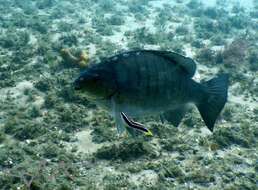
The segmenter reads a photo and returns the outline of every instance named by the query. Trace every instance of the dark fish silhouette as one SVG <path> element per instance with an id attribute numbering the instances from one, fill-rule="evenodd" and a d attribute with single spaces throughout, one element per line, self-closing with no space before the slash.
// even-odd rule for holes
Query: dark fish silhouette
<path id="1" fill-rule="evenodd" d="M 192 59 L 173 52 L 148 50 L 141 50 L 137 51 L 132 51 L 123 53 L 104 59 L 101 63 L 89 66 L 76 80 L 74 84 L 76 89 L 84 90 L 90 99 L 111 112 L 115 119 L 119 134 L 125 130 L 125 124 L 129 125 L 128 131 L 133 134 L 133 129 L 140 130 L 149 134 L 148 130 L 142 125 L 131 120 L 130 117 L 135 117 L 149 115 L 160 115 L 177 127 L 185 114 L 189 103 L 192 103 L 196 105 L 207 127 L 212 131 L 216 120 L 227 100 L 228 78 L 228 74 L 222 74 L 206 82 L 200 83 L 195 82 L 192 78 L 196 70 L 196 64 Z"/>

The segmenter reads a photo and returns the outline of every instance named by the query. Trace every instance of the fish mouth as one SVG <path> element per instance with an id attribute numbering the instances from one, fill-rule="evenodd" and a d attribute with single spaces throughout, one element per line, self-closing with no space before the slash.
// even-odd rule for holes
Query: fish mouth
<path id="1" fill-rule="evenodd" d="M 85 95 L 89 100 L 94 101 L 98 101 L 98 100 L 100 101 L 107 100 L 111 99 L 114 94 L 116 94 L 116 90 L 115 90 L 111 93 L 110 94 L 103 97 L 101 97 L 95 96 L 89 93 L 87 93 L 86 89 L 85 92 L 82 87 L 82 86 L 75 82 L 73 86 L 75 87 L 73 87 L 75 91 L 82 91 L 83 89 L 83 91 L 85 94 Z"/>
<path id="2" fill-rule="evenodd" d="M 74 88 L 76 90 L 81 90 L 82 89 L 79 85 L 75 85 Z"/>
<path id="3" fill-rule="evenodd" d="M 90 101 L 96 102 L 100 101 L 104 101 L 111 100 L 111 98 L 115 95 L 117 91 L 115 91 L 109 95 L 108 95 L 104 97 L 100 97 L 88 94 L 86 90 L 85 93 L 85 97 Z"/>
<path id="4" fill-rule="evenodd" d="M 73 84 L 74 89 L 77 90 L 81 90 L 82 88 L 78 81 L 78 79 L 76 79 Z"/>
<path id="5" fill-rule="evenodd" d="M 111 100 L 111 98 L 115 95 L 117 91 L 115 91 L 109 95 L 105 97 L 99 98 L 95 98 L 94 101 L 100 101 Z"/>

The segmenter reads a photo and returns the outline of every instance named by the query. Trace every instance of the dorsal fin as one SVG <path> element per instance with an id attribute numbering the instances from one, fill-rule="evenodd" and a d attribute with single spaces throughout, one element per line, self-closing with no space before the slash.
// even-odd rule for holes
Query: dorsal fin
<path id="1" fill-rule="evenodd" d="M 178 64 L 182 69 L 190 78 L 194 76 L 196 69 L 196 64 L 194 60 L 188 57 L 186 57 L 180 54 L 174 52 L 166 51 L 147 50 L 145 50 L 147 51 L 155 54 L 166 58 L 167 59 L 168 59 L 175 64 Z"/>

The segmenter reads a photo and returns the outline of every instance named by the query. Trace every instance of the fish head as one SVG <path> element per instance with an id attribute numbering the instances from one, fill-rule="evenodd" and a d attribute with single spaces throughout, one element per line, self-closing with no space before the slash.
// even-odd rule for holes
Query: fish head
<path id="1" fill-rule="evenodd" d="M 83 72 L 81 73 L 79 77 L 75 80 L 74 85 L 75 90 L 81 91 L 85 93 L 88 98 L 94 100 L 111 98 L 112 95 L 115 94 L 116 90 L 116 85 L 113 79 L 113 75 L 111 70 L 106 66 L 101 66 L 95 65 L 95 66 L 88 68 Z"/>

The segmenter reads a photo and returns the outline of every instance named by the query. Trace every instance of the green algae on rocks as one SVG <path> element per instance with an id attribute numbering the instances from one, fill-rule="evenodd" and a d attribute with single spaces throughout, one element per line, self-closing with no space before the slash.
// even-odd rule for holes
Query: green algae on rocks
<path id="1" fill-rule="evenodd" d="M 178 0 L 174 1 L 164 0 L 151 1 L 143 0 L 117 1 L 107 0 L 46 0 L 30 1 L 4 0 L 0 5 L 0 186 L 2 190 L 17 189 L 40 189 L 44 190 L 63 189 L 144 189 L 257 189 L 256 177 L 258 172 L 257 161 L 258 112 L 257 101 L 258 88 L 257 73 L 258 67 L 257 56 L 257 17 L 258 3 L 254 1 L 221 1 L 207 5 L 210 1 L 191 0 L 187 1 Z M 199 81 L 206 79 L 216 71 L 230 73 L 229 103 L 219 119 L 218 126 L 212 135 L 206 130 L 196 110 L 189 113 L 177 129 L 167 123 L 160 123 L 157 118 L 148 118 L 144 121 L 156 137 L 134 141 L 125 137 L 119 137 L 115 135 L 114 121 L 103 111 L 98 109 L 84 97 L 75 94 L 70 84 L 82 69 L 63 60 L 60 54 L 61 48 L 69 48 L 77 58 L 77 50 L 87 50 L 91 62 L 128 49 L 154 49 L 174 51 L 195 58 L 199 65 L 195 78 Z M 76 148 L 81 139 L 77 139 L 77 134 L 88 131 L 87 140 L 96 142 L 99 148 L 89 153 L 87 145 L 80 144 L 78 152 Z"/>

